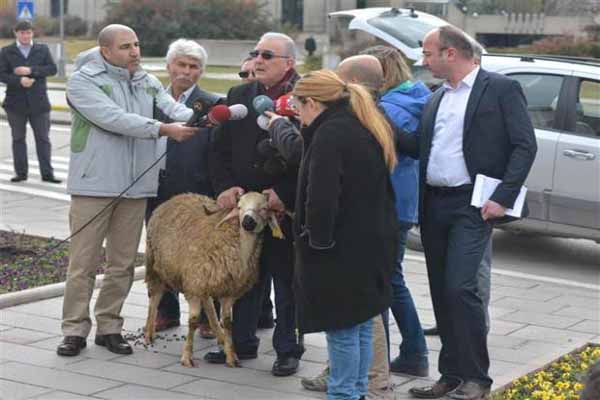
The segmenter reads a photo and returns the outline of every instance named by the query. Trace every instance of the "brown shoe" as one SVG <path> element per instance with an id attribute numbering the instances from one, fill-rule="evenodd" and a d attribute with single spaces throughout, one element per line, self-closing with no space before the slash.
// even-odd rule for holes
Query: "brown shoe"
<path id="1" fill-rule="evenodd" d="M 197 329 L 199 334 L 201 338 L 206 339 L 214 339 L 217 337 L 216 336 L 210 327 L 208 323 L 200 323 Z"/>
<path id="2" fill-rule="evenodd" d="M 466 381 L 457 387 L 455 390 L 448 394 L 449 398 L 457 400 L 483 400 L 488 399 L 490 392 L 490 388 L 473 381 Z"/>
<path id="3" fill-rule="evenodd" d="M 415 398 L 428 399 L 435 399 L 444 397 L 448 393 L 453 391 L 459 386 L 460 382 L 454 382 L 440 379 L 431 386 L 419 387 L 414 387 L 409 389 L 409 393 Z"/>
<path id="4" fill-rule="evenodd" d="M 158 332 L 166 330 L 175 327 L 180 326 L 180 323 L 179 319 L 173 319 L 161 317 L 160 315 L 156 317 L 155 324 L 155 331 Z"/>

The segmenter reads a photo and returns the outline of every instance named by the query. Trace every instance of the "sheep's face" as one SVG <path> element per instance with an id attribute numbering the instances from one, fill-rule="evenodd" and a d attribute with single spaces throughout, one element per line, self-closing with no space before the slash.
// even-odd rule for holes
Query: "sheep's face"
<path id="1" fill-rule="evenodd" d="M 241 196 L 238 202 L 239 218 L 240 226 L 247 232 L 259 233 L 264 229 L 267 223 L 269 223 L 270 213 L 268 209 L 267 197 L 262 194 L 254 192 L 250 192 Z"/>

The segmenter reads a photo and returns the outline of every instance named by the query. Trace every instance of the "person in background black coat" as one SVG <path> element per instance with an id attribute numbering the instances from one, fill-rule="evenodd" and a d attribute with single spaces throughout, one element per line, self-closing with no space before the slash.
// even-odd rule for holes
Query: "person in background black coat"
<path id="1" fill-rule="evenodd" d="M 297 301 L 298 325 L 301 334 L 326 331 L 330 366 L 330 375 L 327 389 L 328 397 L 339 399 L 356 399 L 366 396 L 368 389 L 367 373 L 372 361 L 372 318 L 380 315 L 391 304 L 391 274 L 397 252 L 398 228 L 390 170 L 397 164 L 391 128 L 366 89 L 358 84 L 345 82 L 332 71 L 323 70 L 309 73 L 299 80 L 293 91 L 295 106 L 305 127 L 302 131 L 304 150 L 299 174 L 294 225 L 296 257 L 296 271 L 295 282 Z"/>
<path id="2" fill-rule="evenodd" d="M 484 304 L 479 288 L 478 274 L 485 249 L 489 242 L 494 224 L 504 218 L 507 209 L 512 207 L 533 163 L 537 149 L 534 131 L 528 115 L 526 101 L 519 83 L 505 76 L 488 72 L 480 68 L 475 61 L 471 41 L 457 28 L 446 26 L 431 31 L 425 36 L 423 48 L 424 66 L 432 71 L 433 76 L 447 80 L 430 98 L 423 112 L 419 129 L 420 183 L 420 223 L 434 312 L 442 344 L 438 363 L 441 377 L 433 386 L 411 388 L 410 393 L 417 398 L 441 398 L 445 396 L 459 400 L 477 400 L 487 398 L 492 382 L 488 373 L 489 363 Z M 502 180 L 488 200 L 480 210 L 469 205 L 477 173 Z"/>
<path id="3" fill-rule="evenodd" d="M 46 44 L 33 43 L 33 27 L 30 21 L 19 21 L 16 25 L 14 31 L 17 42 L 5 47 L 0 51 L 0 82 L 6 83 L 6 96 L 3 103 L 12 134 L 12 146 L 15 175 L 10 182 L 18 182 L 28 180 L 28 162 L 26 140 L 26 125 L 28 120 L 34 133 L 37 154 L 42 180 L 51 183 L 60 183 L 61 181 L 55 178 L 53 169 L 51 165 L 51 145 L 49 137 L 50 123 L 50 105 L 47 93 L 46 77 L 57 74 L 57 68 Z"/>
<path id="4" fill-rule="evenodd" d="M 211 132 L 211 128 L 201 128 L 199 132 L 188 140 L 180 143 L 170 138 L 162 138 L 166 146 L 166 160 L 160 171 L 158 192 L 157 197 L 148 199 L 146 211 L 146 224 L 154 211 L 162 203 L 179 194 L 186 193 L 195 193 L 213 197 L 214 193 L 209 176 L 208 159 L 208 152 Z M 192 108 L 196 102 L 200 102 L 204 112 L 208 112 L 214 105 L 224 102 L 222 98 L 199 88 L 196 82 L 200 79 L 207 62 L 207 55 L 203 47 L 193 40 L 179 39 L 170 44 L 167 54 L 167 68 L 170 78 L 170 85 L 168 89 L 173 97 L 180 102 L 184 102 L 187 107 Z M 178 293 L 174 291 L 166 291 L 159 304 L 156 322 L 156 332 L 180 325 L 180 313 Z M 202 311 L 200 324 L 198 330 L 201 337 L 206 338 L 214 338 L 214 334 L 209 327 L 205 313 Z M 157 109 L 156 119 L 165 122 L 172 122 Z"/>
<path id="5" fill-rule="evenodd" d="M 298 169 L 281 162 L 282 157 L 272 158 L 263 152 L 269 134 L 257 125 L 257 114 L 252 105 L 253 99 L 260 94 L 275 99 L 290 91 L 299 76 L 295 70 L 295 43 L 287 35 L 269 32 L 263 35 L 252 52 L 256 81 L 234 87 L 228 92 L 227 101 L 229 105 L 240 103 L 246 105 L 249 111 L 247 117 L 238 121 L 228 121 L 215 130 L 210 152 L 210 171 L 218 205 L 224 208 L 236 207 L 238 196 L 249 191 L 269 193 L 269 207 L 282 215 L 280 224 L 286 239 L 281 240 L 273 238 L 270 232 L 266 232 L 260 261 L 261 279 L 254 287 L 235 303 L 233 313 L 233 341 L 238 357 L 243 360 L 256 358 L 259 342 L 256 332 L 258 316 L 264 285 L 265 272 L 270 272 L 273 278 L 277 319 L 273 337 L 273 345 L 278 355 L 273 365 L 272 375 L 284 376 L 296 373 L 304 348 L 296 336 L 294 297 L 292 290 L 293 264 L 293 247 L 290 218 L 284 214 L 284 210 L 293 210 Z M 212 363 L 225 363 L 225 356 L 223 350 L 206 353 L 205 360 Z"/>

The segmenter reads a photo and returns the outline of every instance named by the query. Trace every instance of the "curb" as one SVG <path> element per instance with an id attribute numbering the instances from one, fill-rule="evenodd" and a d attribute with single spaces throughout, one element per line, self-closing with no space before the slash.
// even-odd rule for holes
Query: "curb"
<path id="1" fill-rule="evenodd" d="M 65 282 L 52 284 L 15 292 L 8 293 L 0 295 L 0 309 L 3 309 L 19 305 L 62 296 L 64 295 Z M 134 269 L 134 281 L 142 279 L 145 277 L 145 266 L 141 266 Z M 101 287 L 104 278 L 104 274 L 98 276 L 97 274 L 94 289 Z"/>

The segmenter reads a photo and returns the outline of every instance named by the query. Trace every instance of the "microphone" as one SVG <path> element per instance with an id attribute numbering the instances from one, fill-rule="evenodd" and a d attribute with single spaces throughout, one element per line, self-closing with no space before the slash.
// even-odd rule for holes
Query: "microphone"
<path id="1" fill-rule="evenodd" d="M 297 117 L 297 112 L 293 105 L 291 101 L 291 95 L 287 94 L 278 98 L 275 103 L 275 112 L 280 115 L 284 116 L 293 117 Z"/>
<path id="2" fill-rule="evenodd" d="M 242 104 L 235 104 L 230 106 L 229 105 L 230 116 L 229 120 L 239 120 L 243 119 L 247 116 L 248 112 L 248 110 L 246 106 Z"/>
<path id="3" fill-rule="evenodd" d="M 268 127 L 270 119 L 266 116 L 262 114 L 258 116 L 257 121 L 257 125 L 263 130 L 268 131 Z"/>
<path id="4" fill-rule="evenodd" d="M 265 111 L 275 111 L 275 105 L 272 99 L 265 95 L 260 95 L 256 97 L 255 97 L 252 103 L 255 110 L 258 114 L 264 114 Z"/>
<path id="5" fill-rule="evenodd" d="M 187 126 L 198 127 L 207 127 L 220 124 L 230 119 L 231 117 L 231 113 L 230 109 L 226 106 L 221 104 L 215 105 L 207 114 L 203 115 L 204 110 L 198 110 L 195 102 L 193 107 L 194 113 L 191 117 L 186 124 Z"/>

